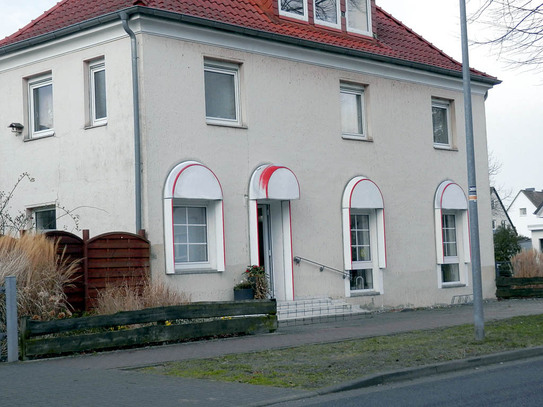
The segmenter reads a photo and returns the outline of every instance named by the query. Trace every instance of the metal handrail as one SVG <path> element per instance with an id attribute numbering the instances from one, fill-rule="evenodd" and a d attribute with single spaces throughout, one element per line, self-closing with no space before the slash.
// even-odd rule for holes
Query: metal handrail
<path id="1" fill-rule="evenodd" d="M 334 272 L 338 273 L 342 275 L 343 279 L 345 279 L 350 276 L 350 273 L 346 271 L 337 269 L 317 262 L 309 259 L 298 256 L 295 256 L 293 259 L 296 264 L 299 265 L 302 260 L 311 264 L 319 266 L 319 269 L 321 272 L 327 269 Z"/>

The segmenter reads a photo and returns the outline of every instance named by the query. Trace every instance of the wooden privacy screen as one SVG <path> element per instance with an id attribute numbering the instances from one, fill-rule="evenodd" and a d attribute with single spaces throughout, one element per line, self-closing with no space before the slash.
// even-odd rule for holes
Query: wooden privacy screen
<path id="1" fill-rule="evenodd" d="M 88 230 L 83 230 L 83 239 L 71 233 L 62 231 L 52 231 L 46 233 L 47 237 L 59 240 L 58 253 L 64 253 L 64 257 L 73 260 L 80 260 L 80 266 L 75 276 L 75 280 L 71 287 L 67 287 L 65 291 L 68 297 L 68 301 L 76 311 L 88 311 L 92 309 L 99 291 L 109 287 L 126 283 L 132 286 L 141 286 L 149 278 L 150 266 L 150 243 L 145 237 L 145 231 L 135 234 L 124 232 L 114 232 L 102 234 L 91 239 Z"/>

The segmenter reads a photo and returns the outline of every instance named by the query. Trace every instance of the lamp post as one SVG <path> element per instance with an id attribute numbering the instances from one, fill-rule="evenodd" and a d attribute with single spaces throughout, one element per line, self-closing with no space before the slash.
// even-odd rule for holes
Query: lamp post
<path id="1" fill-rule="evenodd" d="M 485 336 L 484 331 L 484 322 L 482 298 L 482 288 L 481 269 L 477 196 L 474 144 L 471 89 L 468 42 L 467 28 L 466 7 L 465 0 L 460 0 L 460 6 L 461 33 L 462 53 L 462 64 L 464 99 L 466 143 L 467 163 L 469 198 L 469 214 L 472 269 L 474 311 L 475 339 L 479 341 L 483 340 Z"/>

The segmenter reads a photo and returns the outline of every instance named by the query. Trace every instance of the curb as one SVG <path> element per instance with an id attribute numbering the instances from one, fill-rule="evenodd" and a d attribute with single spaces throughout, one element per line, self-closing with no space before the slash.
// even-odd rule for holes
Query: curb
<path id="1" fill-rule="evenodd" d="M 250 407 L 259 407 L 268 406 L 281 403 L 330 394 L 376 386 L 386 384 L 417 379 L 441 374 L 471 369 L 491 365 L 543 356 L 543 346 L 540 346 L 531 348 L 509 351 L 488 355 L 473 357 L 466 359 L 402 369 L 384 373 L 379 373 L 336 385 L 313 391 L 309 391 L 304 394 L 291 396 L 254 404 L 250 404 Z"/>

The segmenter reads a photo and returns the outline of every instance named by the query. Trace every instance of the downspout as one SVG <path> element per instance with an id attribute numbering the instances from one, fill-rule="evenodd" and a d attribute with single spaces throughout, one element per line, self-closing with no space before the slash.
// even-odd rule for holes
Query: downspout
<path id="1" fill-rule="evenodd" d="M 137 45 L 136 37 L 134 33 L 128 25 L 128 16 L 126 12 L 120 12 L 119 16 L 122 22 L 123 28 L 130 38 L 131 42 L 132 79 L 133 97 L 134 138 L 135 170 L 135 206 L 136 228 L 136 234 L 142 229 L 142 214 L 141 173 L 142 169 L 141 158 L 141 143 L 140 120 L 139 95 Z"/>

